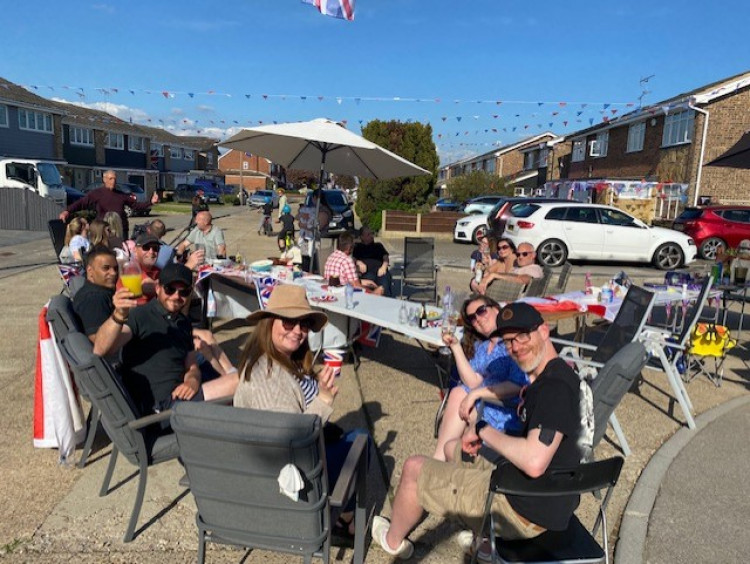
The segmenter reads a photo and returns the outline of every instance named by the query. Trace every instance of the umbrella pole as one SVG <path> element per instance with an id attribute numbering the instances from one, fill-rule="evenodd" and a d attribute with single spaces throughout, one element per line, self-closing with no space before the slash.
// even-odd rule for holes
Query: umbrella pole
<path id="1" fill-rule="evenodd" d="M 321 274 L 321 268 L 318 262 L 319 256 L 320 238 L 319 211 L 323 192 L 322 191 L 323 183 L 325 172 L 325 166 L 327 151 L 326 146 L 320 146 L 322 155 L 320 170 L 318 190 L 319 190 L 315 210 L 313 234 L 313 242 L 310 260 L 310 269 L 313 274 Z"/>

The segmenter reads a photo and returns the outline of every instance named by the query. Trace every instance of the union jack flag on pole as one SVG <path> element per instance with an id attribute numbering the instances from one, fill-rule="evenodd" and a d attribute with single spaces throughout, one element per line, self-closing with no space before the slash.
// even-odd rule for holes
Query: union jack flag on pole
<path id="1" fill-rule="evenodd" d="M 352 21 L 354 20 L 355 0 L 302 0 L 303 3 L 314 5 L 322 14 L 341 19 Z"/>

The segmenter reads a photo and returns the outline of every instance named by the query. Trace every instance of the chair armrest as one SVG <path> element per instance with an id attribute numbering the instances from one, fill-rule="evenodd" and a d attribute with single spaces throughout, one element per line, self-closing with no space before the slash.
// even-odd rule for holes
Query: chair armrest
<path id="1" fill-rule="evenodd" d="M 170 418 L 172 411 L 173 410 L 169 409 L 158 413 L 145 416 L 128 423 L 128 428 L 135 430 L 139 430 L 150 425 L 161 422 Z M 214 403 L 222 405 L 232 405 L 233 396 L 222 396 L 224 397 L 215 398 L 211 400 L 206 400 L 207 403 Z"/>
<path id="2" fill-rule="evenodd" d="M 366 449 L 368 442 L 367 435 L 360 435 L 356 437 L 345 460 L 341 471 L 330 497 L 330 505 L 336 507 L 343 507 L 349 499 L 351 490 L 355 482 L 355 479 L 359 471 L 363 470 L 363 455 L 367 456 Z"/>
<path id="3" fill-rule="evenodd" d="M 549 337 L 553 344 L 561 345 L 565 347 L 580 348 L 591 351 L 596 351 L 597 347 L 588 343 L 572 341 L 558 338 L 556 337 Z"/>

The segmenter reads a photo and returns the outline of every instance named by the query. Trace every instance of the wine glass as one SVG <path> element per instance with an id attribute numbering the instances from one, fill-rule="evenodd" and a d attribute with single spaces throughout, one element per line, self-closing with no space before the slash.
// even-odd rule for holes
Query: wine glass
<path id="1" fill-rule="evenodd" d="M 452 310 L 445 310 L 443 314 L 441 325 L 441 336 L 450 335 L 455 336 L 457 325 L 458 316 L 456 312 Z M 447 355 L 451 354 L 450 348 L 447 346 L 443 346 L 439 348 L 440 354 Z"/>

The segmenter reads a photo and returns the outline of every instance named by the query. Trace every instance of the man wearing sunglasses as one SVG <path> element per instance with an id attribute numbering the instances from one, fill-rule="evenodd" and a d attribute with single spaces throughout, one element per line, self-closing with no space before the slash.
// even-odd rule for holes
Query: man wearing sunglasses
<path id="1" fill-rule="evenodd" d="M 567 364 L 559 358 L 549 338 L 549 328 L 536 310 L 526 303 L 512 303 L 501 310 L 497 318 L 497 328 L 511 357 L 528 375 L 531 383 L 526 387 L 519 410 L 523 427 L 520 436 L 511 436 L 490 427 L 480 419 L 464 435 L 453 451 L 453 461 L 443 462 L 427 457 L 411 457 L 405 462 L 393 504 L 391 521 L 379 516 L 374 518 L 372 532 L 374 541 L 390 554 L 404 559 L 411 556 L 414 547 L 406 537 L 420 521 L 424 511 L 443 516 L 453 516 L 475 531 L 480 527 L 494 464 L 482 455 L 486 452 L 492 457 L 505 459 L 533 479 L 541 476 L 550 468 L 570 467 L 579 464 L 585 451 L 580 445 L 586 438 L 581 422 L 582 406 L 591 409 L 582 398 L 579 378 Z M 546 530 L 565 530 L 579 500 L 579 496 L 532 497 L 494 495 L 492 509 L 498 525 L 497 536 L 506 540 L 535 537 Z M 472 458 L 469 462 L 462 461 L 461 450 Z"/>
<path id="2" fill-rule="evenodd" d="M 121 349 L 123 383 L 143 416 L 170 408 L 175 400 L 197 400 L 210 399 L 233 394 L 238 382 L 237 372 L 224 374 L 214 380 L 202 384 L 194 342 L 191 322 L 182 312 L 190 299 L 193 286 L 192 272 L 184 265 L 173 263 L 162 269 L 155 287 L 156 299 L 140 307 L 127 287 L 115 291 L 113 313 L 100 327 L 95 337 L 94 353 L 101 356 L 111 355 Z"/>
<path id="3" fill-rule="evenodd" d="M 511 273 L 488 273 L 482 280 L 478 287 L 479 293 L 484 294 L 488 286 L 496 279 L 501 279 L 512 280 L 526 285 L 533 279 L 543 278 L 544 273 L 542 267 L 535 263 L 536 257 L 536 253 L 533 246 L 529 243 L 524 242 L 518 245 L 516 252 L 516 266 Z"/>

